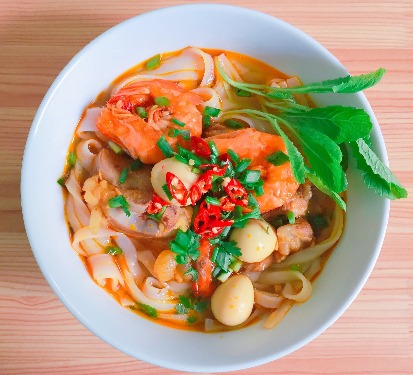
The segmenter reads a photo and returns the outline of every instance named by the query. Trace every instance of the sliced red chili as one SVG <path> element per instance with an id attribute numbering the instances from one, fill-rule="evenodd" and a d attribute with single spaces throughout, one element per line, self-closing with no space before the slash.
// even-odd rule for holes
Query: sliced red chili
<path id="1" fill-rule="evenodd" d="M 166 182 L 169 190 L 174 199 L 175 198 L 178 203 L 182 205 L 186 205 L 188 197 L 188 191 L 182 181 L 174 174 L 170 172 L 166 172 Z"/>
<path id="2" fill-rule="evenodd" d="M 211 151 L 208 145 L 205 140 L 199 137 L 193 136 L 190 137 L 192 151 L 199 156 L 209 158 L 211 155 Z"/>
<path id="3" fill-rule="evenodd" d="M 201 170 L 202 169 L 208 169 L 208 171 L 204 173 L 211 172 L 213 173 L 211 174 L 218 176 L 223 176 L 225 173 L 227 168 L 226 164 L 224 167 L 221 167 L 215 164 L 204 164 L 200 165 Z"/>
<path id="4" fill-rule="evenodd" d="M 198 272 L 198 280 L 192 283 L 192 288 L 195 296 L 206 297 L 210 297 L 214 291 L 216 286 L 213 282 L 212 272 L 214 268 L 214 264 L 211 259 L 213 247 L 207 239 L 200 238 L 200 243 L 200 248 L 199 246 L 200 255 L 195 263 L 195 268 Z"/>
<path id="5" fill-rule="evenodd" d="M 221 209 L 226 212 L 231 212 L 233 211 L 235 207 L 235 203 L 230 200 L 229 197 L 225 196 L 220 199 L 221 206 L 220 204 L 220 207 Z"/>
<path id="6" fill-rule="evenodd" d="M 208 205 L 204 200 L 200 206 L 197 214 L 194 220 L 194 229 L 195 233 L 199 234 L 205 238 L 212 238 L 217 236 L 223 231 L 225 227 L 233 225 L 233 220 L 220 220 L 221 210 L 219 206 Z"/>
<path id="7" fill-rule="evenodd" d="M 162 211 L 162 208 L 165 206 L 169 206 L 170 204 L 162 199 L 160 196 L 155 193 L 153 193 L 153 195 L 152 199 L 149 203 L 148 207 L 147 208 L 147 213 L 150 214 L 156 214 Z"/>
<path id="8" fill-rule="evenodd" d="M 238 180 L 232 178 L 224 188 L 227 194 L 231 201 L 237 205 L 245 207 L 248 205 L 248 196 L 247 191 Z"/>
<path id="9" fill-rule="evenodd" d="M 204 230 L 201 235 L 205 238 L 212 238 L 217 236 L 221 234 L 225 227 L 231 226 L 234 222 L 233 220 L 216 220 L 214 221 L 210 221 Z"/>
<path id="10" fill-rule="evenodd" d="M 194 205 L 201 199 L 202 195 L 202 193 L 200 187 L 195 183 L 190 189 L 189 195 L 191 200 L 191 204 Z"/>
<path id="11" fill-rule="evenodd" d="M 225 153 L 220 155 L 219 155 L 218 159 L 221 161 L 226 162 L 231 162 L 231 160 L 228 154 L 229 153 Z"/>

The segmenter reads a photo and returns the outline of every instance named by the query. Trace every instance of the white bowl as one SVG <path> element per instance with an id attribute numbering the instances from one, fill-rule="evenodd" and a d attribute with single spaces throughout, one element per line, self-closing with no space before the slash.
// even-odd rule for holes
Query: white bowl
<path id="1" fill-rule="evenodd" d="M 138 316 L 120 305 L 93 282 L 78 256 L 71 248 L 64 217 L 62 191 L 55 181 L 61 174 L 67 152 L 75 127 L 85 107 L 115 78 L 131 66 L 160 52 L 180 49 L 189 45 L 238 51 L 269 63 L 285 73 L 298 75 L 305 82 L 322 80 L 346 75 L 347 71 L 334 56 L 309 36 L 285 22 L 255 11 L 231 6 L 199 4 L 173 7 L 155 11 L 127 20 L 98 37 L 75 56 L 56 79 L 43 100 L 32 125 L 25 150 L 22 173 L 22 205 L 26 229 L 33 252 L 45 277 L 62 302 L 88 329 L 113 346 L 134 357 L 160 366 L 192 372 L 215 372 L 242 369 L 266 363 L 281 357 L 299 348 L 320 334 L 340 316 L 357 295 L 372 270 L 383 242 L 390 204 L 367 190 L 358 176 L 351 168 L 349 172 L 348 206 L 346 227 L 342 238 L 315 284 L 313 295 L 308 302 L 294 307 L 274 330 L 265 330 L 260 323 L 238 331 L 215 334 L 205 334 L 168 328 Z M 324 95 L 315 97 L 318 105 L 338 104 L 362 107 L 369 112 L 374 124 L 372 135 L 374 148 L 383 161 L 387 163 L 385 147 L 376 119 L 364 95 Z"/>

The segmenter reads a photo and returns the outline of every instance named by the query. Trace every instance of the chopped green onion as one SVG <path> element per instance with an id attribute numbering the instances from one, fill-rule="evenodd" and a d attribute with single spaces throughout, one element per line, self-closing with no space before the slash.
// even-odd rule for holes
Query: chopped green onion
<path id="1" fill-rule="evenodd" d="M 167 141 L 164 135 L 162 135 L 157 142 L 157 144 L 160 149 L 164 155 L 168 158 L 173 156 L 174 154 L 174 153 L 171 146 L 170 145 Z"/>
<path id="2" fill-rule="evenodd" d="M 165 193 L 170 201 L 172 201 L 173 197 L 166 183 L 162 186 L 162 189 Z"/>
<path id="3" fill-rule="evenodd" d="M 260 180 L 261 172 L 258 170 L 248 170 L 243 174 L 242 181 L 240 181 L 244 184 L 252 184 L 256 183 Z"/>
<path id="4" fill-rule="evenodd" d="M 112 141 L 108 141 L 108 144 L 109 146 L 112 150 L 114 152 L 117 154 L 119 154 L 123 153 L 123 149 L 118 145 L 114 142 Z"/>
<path id="5" fill-rule="evenodd" d="M 137 108 L 136 106 L 136 112 L 140 117 L 144 119 L 148 118 L 148 113 L 144 107 L 142 107 L 138 106 Z"/>
<path id="6" fill-rule="evenodd" d="M 239 129 L 244 128 L 244 125 L 240 122 L 233 119 L 228 119 L 224 121 L 224 124 L 228 127 L 232 129 Z"/>
<path id="7" fill-rule="evenodd" d="M 123 184 L 125 182 L 130 169 L 129 167 L 125 167 L 122 171 L 120 176 L 119 179 L 119 184 Z"/>
<path id="8" fill-rule="evenodd" d="M 159 105 L 160 106 L 168 106 L 170 103 L 169 99 L 163 96 L 158 96 L 160 97 L 155 97 L 154 100 L 155 104 Z"/>
<path id="9" fill-rule="evenodd" d="M 204 128 L 206 128 L 210 126 L 211 122 L 211 117 L 206 115 L 202 115 L 202 124 Z"/>
<path id="10" fill-rule="evenodd" d="M 229 148 L 227 152 L 229 156 L 234 163 L 238 164 L 240 160 L 239 156 L 232 150 L 230 149 Z"/>
<path id="11" fill-rule="evenodd" d="M 122 249 L 116 246 L 108 246 L 105 248 L 105 252 L 110 255 L 118 255 L 122 254 Z"/>
<path id="12" fill-rule="evenodd" d="M 264 195 L 264 192 L 263 183 L 261 184 L 256 184 L 254 187 L 254 191 L 257 197 Z"/>
<path id="13" fill-rule="evenodd" d="M 267 162 L 268 161 L 275 166 L 279 166 L 284 164 L 289 161 L 289 156 L 284 153 L 281 151 L 279 150 L 274 153 L 266 157 Z"/>
<path id="14" fill-rule="evenodd" d="M 177 125 L 181 127 L 184 127 L 185 125 L 186 124 L 181 121 L 175 118 L 171 118 L 173 119 L 171 121 Z"/>
<path id="15" fill-rule="evenodd" d="M 185 130 L 173 129 L 171 128 L 168 133 L 169 136 L 173 138 L 180 136 L 184 139 L 189 140 L 190 138 L 190 134 L 189 130 Z"/>
<path id="16" fill-rule="evenodd" d="M 183 274 L 185 275 L 189 275 L 191 276 L 193 281 L 197 281 L 198 279 L 198 271 L 192 267 L 191 267 Z"/>
<path id="17" fill-rule="evenodd" d="M 239 88 L 235 88 L 235 92 L 237 96 L 242 97 L 248 97 L 252 96 L 252 93 L 249 92 L 245 90 Z"/>
<path id="18" fill-rule="evenodd" d="M 211 151 L 211 154 L 215 156 L 219 156 L 219 150 L 218 150 L 214 141 L 209 141 L 208 144 Z"/>
<path id="19" fill-rule="evenodd" d="M 211 204 L 209 205 L 219 206 L 221 205 L 220 201 L 216 198 L 208 196 L 208 197 L 205 198 L 206 203 Z"/>
<path id="20" fill-rule="evenodd" d="M 137 159 L 132 162 L 131 161 L 130 167 L 131 171 L 135 171 L 141 168 L 143 164 L 139 159 Z"/>
<path id="21" fill-rule="evenodd" d="M 60 177 L 57 181 L 58 184 L 62 186 L 65 186 L 65 177 Z"/>
<path id="22" fill-rule="evenodd" d="M 131 214 L 128 208 L 129 208 L 129 203 L 128 203 L 123 195 L 118 195 L 120 196 L 117 196 L 108 200 L 108 206 L 111 208 L 122 208 L 122 209 L 125 213 L 128 216 L 132 215 Z"/>
<path id="23" fill-rule="evenodd" d="M 203 115 L 213 117 L 217 117 L 221 111 L 220 109 L 207 106 L 206 106 L 203 111 Z"/>
<path id="24" fill-rule="evenodd" d="M 292 264 L 289 266 L 290 270 L 295 271 L 296 271 L 300 272 L 301 270 L 301 266 L 298 264 Z"/>
<path id="25" fill-rule="evenodd" d="M 150 59 L 145 63 L 145 68 L 148 70 L 152 70 L 156 68 L 160 65 L 161 56 L 162 55 L 158 54 L 156 55 Z"/>
<path id="26" fill-rule="evenodd" d="M 147 315 L 154 318 L 157 318 L 158 314 L 156 309 L 153 307 L 149 305 L 138 302 L 137 305 L 138 309 Z"/>
<path id="27" fill-rule="evenodd" d="M 240 173 L 246 170 L 247 168 L 251 163 L 251 159 L 242 159 L 235 168 L 235 172 L 238 173 Z"/>
<path id="28" fill-rule="evenodd" d="M 68 164 L 70 168 L 74 167 L 76 163 L 76 156 L 75 152 L 70 152 L 67 160 Z"/>
<path id="29" fill-rule="evenodd" d="M 292 224 L 296 223 L 295 222 L 295 217 L 294 212 L 290 211 L 288 211 L 286 215 L 289 223 Z"/>

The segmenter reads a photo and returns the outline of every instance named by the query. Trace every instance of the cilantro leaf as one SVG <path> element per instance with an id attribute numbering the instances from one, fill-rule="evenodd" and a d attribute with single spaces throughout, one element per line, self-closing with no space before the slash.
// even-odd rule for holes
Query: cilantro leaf
<path id="1" fill-rule="evenodd" d="M 147 315 L 154 318 L 157 318 L 158 316 L 157 310 L 153 307 L 149 305 L 141 303 L 138 302 L 136 305 L 138 309 Z"/>
<path id="2" fill-rule="evenodd" d="M 175 258 L 178 264 L 185 264 L 190 262 L 190 260 L 197 260 L 200 254 L 199 249 L 200 245 L 199 240 L 200 236 L 189 229 L 185 232 L 180 229 L 178 229 L 176 236 L 174 240 L 170 242 L 170 250 L 178 255 Z M 195 273 L 192 274 L 195 276 Z"/>
<path id="3" fill-rule="evenodd" d="M 391 199 L 398 199 L 407 197 L 407 191 L 402 187 L 400 183 L 391 171 L 378 157 L 371 149 L 363 139 L 360 139 L 355 142 L 351 142 L 350 145 L 353 155 L 357 162 L 357 167 L 361 172 L 364 181 L 368 187 L 373 189 L 378 195 Z"/>
<path id="4" fill-rule="evenodd" d="M 194 315 L 189 315 L 186 322 L 187 322 L 188 325 L 192 325 L 193 324 L 197 321 L 197 317 Z"/>

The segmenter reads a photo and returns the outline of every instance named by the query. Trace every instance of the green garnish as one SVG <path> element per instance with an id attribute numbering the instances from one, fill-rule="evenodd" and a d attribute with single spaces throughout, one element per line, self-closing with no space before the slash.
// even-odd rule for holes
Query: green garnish
<path id="1" fill-rule="evenodd" d="M 148 118 L 148 113 L 144 107 L 138 107 L 140 106 L 136 107 L 136 112 L 140 117 L 144 119 Z"/>
<path id="2" fill-rule="evenodd" d="M 136 305 L 138 309 L 150 317 L 155 318 L 159 317 L 158 316 L 157 310 L 153 307 L 149 305 L 138 302 Z"/>
<path id="3" fill-rule="evenodd" d="M 131 214 L 128 208 L 129 208 L 129 203 L 128 203 L 123 195 L 119 195 L 115 197 L 108 200 L 108 206 L 111 208 L 122 208 L 122 209 L 127 216 L 130 216 Z"/>
<path id="4" fill-rule="evenodd" d="M 258 170 L 246 170 L 243 174 L 241 178 L 240 177 L 240 182 L 245 186 L 251 187 L 248 185 L 254 184 L 259 182 L 261 178 L 261 172 Z M 248 189 L 251 190 L 253 189 Z"/>
<path id="5" fill-rule="evenodd" d="M 143 163 L 138 159 L 135 160 L 131 162 L 130 167 L 131 171 L 135 171 L 139 169 L 143 166 Z"/>
<path id="6" fill-rule="evenodd" d="M 221 110 L 217 108 L 206 106 L 203 111 L 203 115 L 204 115 L 212 117 L 216 117 L 220 114 Z"/>
<path id="7" fill-rule="evenodd" d="M 211 118 L 210 116 L 202 115 L 202 124 L 204 128 L 208 128 L 210 126 L 211 122 Z"/>
<path id="8" fill-rule="evenodd" d="M 162 55 L 158 54 L 156 55 L 150 59 L 145 63 L 145 69 L 148 70 L 152 70 L 156 68 L 160 65 L 161 57 L 161 56 Z"/>
<path id="9" fill-rule="evenodd" d="M 58 184 L 64 187 L 65 185 L 65 177 L 60 177 L 57 181 Z"/>
<path id="10" fill-rule="evenodd" d="M 154 100 L 155 104 L 159 106 L 169 106 L 170 102 L 169 99 L 163 96 L 158 96 L 160 97 L 155 97 Z"/>
<path id="11" fill-rule="evenodd" d="M 251 163 L 251 159 L 242 159 L 236 166 L 234 170 L 236 174 L 237 173 L 240 173 L 246 170 Z"/>
<path id="12" fill-rule="evenodd" d="M 238 164 L 240 160 L 240 158 L 233 150 L 229 149 L 228 150 L 227 152 L 231 160 L 236 164 Z"/>
<path id="13" fill-rule="evenodd" d="M 188 316 L 186 321 L 188 325 L 192 325 L 193 324 L 197 321 L 197 317 L 194 315 L 190 315 Z"/>
<path id="14" fill-rule="evenodd" d="M 279 150 L 275 152 L 266 157 L 267 162 L 268 161 L 275 166 L 279 166 L 284 164 L 289 161 L 289 156 L 284 153 L 281 151 Z"/>
<path id="15" fill-rule="evenodd" d="M 239 129 L 244 128 L 244 125 L 240 122 L 233 119 L 228 119 L 223 122 L 227 127 L 228 127 L 232 129 Z"/>
<path id="16" fill-rule="evenodd" d="M 220 203 L 219 199 L 209 196 L 208 195 L 205 199 L 206 203 L 211 204 L 209 205 L 219 206 L 221 205 L 221 201 Z"/>
<path id="17" fill-rule="evenodd" d="M 173 199 L 173 197 L 169 189 L 167 184 L 165 183 L 162 187 L 162 189 L 165 193 L 167 197 L 169 200 L 170 201 L 174 200 Z"/>
<path id="18" fill-rule="evenodd" d="M 191 260 L 195 260 L 199 257 L 200 253 L 198 249 L 200 245 L 199 240 L 200 236 L 189 229 L 185 232 L 180 229 L 179 228 L 177 234 L 174 240 L 170 242 L 170 250 L 177 254 L 175 258 L 178 264 L 187 264 Z"/>
<path id="19" fill-rule="evenodd" d="M 345 210 L 346 206 L 339 194 L 347 189 L 347 180 L 344 172 L 346 165 L 345 145 L 349 145 L 366 185 L 380 195 L 390 199 L 397 199 L 407 197 L 407 192 L 393 174 L 380 160 L 366 141 L 372 129 L 372 124 L 368 113 L 362 109 L 334 105 L 321 108 L 312 108 L 297 104 L 292 95 L 296 93 L 353 93 L 361 91 L 378 83 L 386 71 L 383 68 L 371 73 L 357 76 L 348 76 L 336 79 L 323 81 L 290 88 L 283 88 L 239 82 L 232 80 L 218 64 L 218 70 L 223 79 L 233 87 L 267 98 L 262 101 L 263 106 L 277 110 L 276 114 L 250 109 L 229 111 L 224 115 L 229 116 L 237 114 L 247 115 L 268 121 L 285 143 L 293 174 L 298 183 L 302 184 L 307 177 L 318 188 L 330 196 Z M 276 165 L 282 162 L 272 154 L 266 159 Z M 262 194 L 262 189 L 258 187 L 258 192 Z"/>
<path id="20" fill-rule="evenodd" d="M 181 121 L 175 118 L 171 118 L 173 119 L 171 121 L 177 125 L 181 127 L 184 127 L 185 125 L 186 124 Z"/>
<path id="21" fill-rule="evenodd" d="M 326 218 L 322 215 L 311 215 L 307 217 L 307 219 L 313 229 L 318 230 L 326 228 L 328 226 L 328 222 Z"/>
<path id="22" fill-rule="evenodd" d="M 184 139 L 189 140 L 190 138 L 190 134 L 189 130 L 183 130 L 175 129 L 171 128 L 168 133 L 169 136 L 173 138 L 180 136 Z"/>
<path id="23" fill-rule="evenodd" d="M 73 168 L 75 166 L 77 157 L 76 156 L 75 152 L 70 152 L 68 156 L 68 159 L 67 160 L 69 168 Z"/>
<path id="24" fill-rule="evenodd" d="M 126 180 L 128 174 L 130 170 L 130 167 L 128 166 L 123 169 L 119 178 L 119 184 L 123 184 Z"/>
<path id="25" fill-rule="evenodd" d="M 188 314 L 191 310 L 195 311 L 199 313 L 203 313 L 208 307 L 208 301 L 200 298 L 194 298 L 182 295 L 181 294 L 178 298 L 178 302 L 176 306 L 176 310 L 177 314 Z"/>
<path id="26" fill-rule="evenodd" d="M 249 92 L 245 90 L 237 88 L 235 88 L 235 92 L 237 96 L 242 97 L 250 97 L 252 96 L 251 92 Z"/>
<path id="27" fill-rule="evenodd" d="M 192 280 L 198 280 L 198 275 L 199 277 L 198 271 L 191 266 L 190 266 L 188 270 L 183 274 L 188 275 L 192 277 Z"/>
<path id="28" fill-rule="evenodd" d="M 230 241 L 232 242 L 227 242 L 219 240 L 215 243 L 215 247 L 212 255 L 211 260 L 216 263 L 216 268 L 220 269 L 215 271 L 216 276 L 222 271 L 227 272 L 230 265 L 234 260 L 236 256 L 237 257 L 242 255 L 240 248 L 236 246 L 236 242 Z"/>
<path id="29" fill-rule="evenodd" d="M 164 206 L 159 213 L 153 214 L 147 214 L 147 216 L 153 220 L 158 222 L 162 219 L 164 212 L 165 214 L 166 206 Z"/>
<path id="30" fill-rule="evenodd" d="M 112 150 L 114 152 L 117 154 L 121 154 L 123 153 L 123 149 L 118 145 L 114 142 L 109 140 L 108 143 L 109 146 Z"/>
<path id="31" fill-rule="evenodd" d="M 173 156 L 174 154 L 172 148 L 166 139 L 164 135 L 162 135 L 157 142 L 157 144 L 160 149 L 164 155 L 168 158 Z"/>
<path id="32" fill-rule="evenodd" d="M 289 210 L 286 214 L 289 224 L 294 224 L 295 222 L 295 217 L 294 212 L 290 211 Z"/>
<path id="33" fill-rule="evenodd" d="M 105 248 L 105 252 L 110 255 L 119 255 L 123 253 L 122 249 L 116 246 L 108 246 Z"/>
<path id="34" fill-rule="evenodd" d="M 289 266 L 290 270 L 295 271 L 301 272 L 301 266 L 298 264 L 292 264 Z"/>

